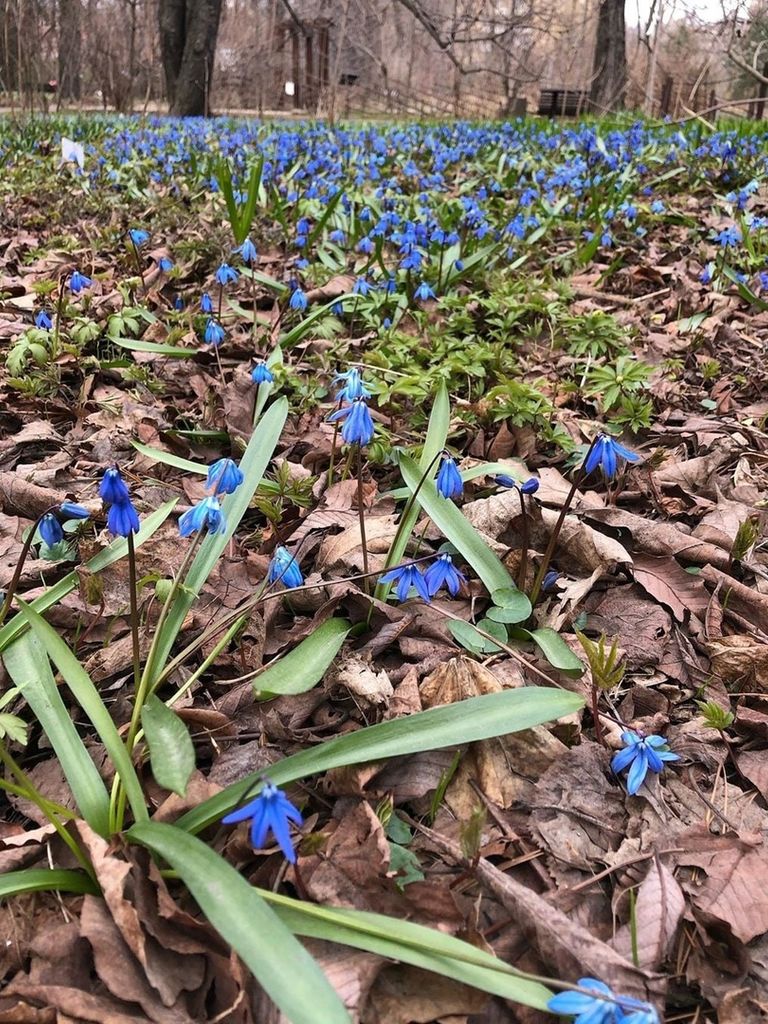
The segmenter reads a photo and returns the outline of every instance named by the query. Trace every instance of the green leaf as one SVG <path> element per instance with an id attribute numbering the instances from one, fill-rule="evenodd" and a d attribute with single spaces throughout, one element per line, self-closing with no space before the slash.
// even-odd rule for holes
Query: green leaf
<path id="1" fill-rule="evenodd" d="M 506 568 L 462 514 L 455 504 L 440 495 L 432 481 L 426 480 L 418 492 L 417 501 L 442 533 L 457 549 L 474 569 L 490 593 L 499 589 L 513 588 L 514 583 Z M 399 463 L 403 478 L 412 493 L 417 489 L 422 474 L 417 466 L 408 456 L 401 456 Z"/>
<path id="2" fill-rule="evenodd" d="M 450 422 L 450 400 L 445 382 L 441 382 L 438 388 L 429 420 L 425 442 L 419 465 L 422 474 L 427 472 L 428 468 L 434 462 L 429 476 L 432 480 L 438 471 L 437 456 L 445 448 Z M 419 516 L 419 507 L 415 501 L 398 528 L 398 533 L 387 555 L 384 568 L 385 570 L 398 564 L 403 558 Z M 387 583 L 378 583 L 375 589 L 375 599 L 385 601 L 392 585 Z"/>
<path id="3" fill-rule="evenodd" d="M 351 624 L 346 619 L 330 618 L 290 652 L 269 667 L 254 679 L 254 686 L 261 697 L 268 697 L 278 694 L 297 694 L 306 692 L 319 682 L 338 653 L 351 628 Z"/>
<path id="4" fill-rule="evenodd" d="M 191 461 L 162 450 L 153 448 L 135 440 L 130 441 L 134 448 L 147 458 L 160 463 L 168 465 L 186 472 L 206 475 L 208 470 L 208 466 L 204 464 Z"/>
<path id="5" fill-rule="evenodd" d="M 324 316 L 331 313 L 333 307 L 336 303 L 359 298 L 352 293 L 347 293 L 323 305 L 312 310 L 302 321 L 289 331 L 280 337 L 279 342 L 281 348 L 286 348 L 301 341 L 310 331 L 315 322 Z"/>
<path id="6" fill-rule="evenodd" d="M 83 710 L 98 734 L 122 782 L 135 819 L 139 821 L 148 817 L 142 790 L 130 757 L 104 704 L 98 691 L 83 667 L 61 637 L 30 605 L 20 601 L 20 614 L 26 619 L 35 635 L 41 642 L 67 684 L 75 700 Z M 73 780 L 67 779 L 72 786 Z"/>
<path id="7" fill-rule="evenodd" d="M 133 827 L 128 834 L 129 839 L 146 847 L 177 871 L 208 920 L 243 961 L 272 1000 L 293 1024 L 350 1024 L 349 1015 L 319 966 L 253 887 L 230 865 L 204 843 L 173 825 L 145 821 Z"/>
<path id="8" fill-rule="evenodd" d="M 509 633 L 516 638 L 531 641 L 540 648 L 550 665 L 570 676 L 579 677 L 584 673 L 584 666 L 582 662 L 556 631 L 550 628 L 542 628 L 531 631 L 515 626 Z"/>
<path id="9" fill-rule="evenodd" d="M 159 357 L 184 358 L 194 358 L 198 353 L 198 349 L 181 348 L 170 345 L 127 338 L 112 338 L 111 341 L 121 347 L 134 351 L 153 353 Z"/>
<path id="10" fill-rule="evenodd" d="M 37 635 L 25 634 L 12 643 L 3 654 L 3 664 L 40 724 L 56 755 L 72 792 L 79 812 L 95 832 L 103 836 L 109 835 L 109 796 L 104 783 L 68 712 L 54 678 L 48 655 Z"/>
<path id="11" fill-rule="evenodd" d="M 492 654 L 501 652 L 501 648 L 478 632 L 472 624 L 463 620 L 449 620 L 448 628 L 455 640 L 466 649 L 477 654 Z M 502 639 L 506 641 L 506 636 Z"/>
<path id="12" fill-rule="evenodd" d="M 517 589 L 511 588 L 504 588 L 493 593 L 492 598 L 494 605 L 486 611 L 487 617 L 499 623 L 516 623 L 526 621 L 532 613 L 532 606 L 527 596 Z"/>
<path id="13" fill-rule="evenodd" d="M 278 915 L 295 934 L 323 939 L 370 952 L 432 971 L 479 989 L 525 1005 L 544 1010 L 552 994 L 544 985 L 516 971 L 489 953 L 443 932 L 401 919 L 364 911 L 310 904 L 271 891 L 257 890 L 267 902 L 274 906 Z"/>
<path id="14" fill-rule="evenodd" d="M 0 898 L 40 891 L 60 891 L 72 893 L 86 893 L 94 895 L 101 895 L 98 886 L 83 871 L 58 869 L 26 869 L 0 874 Z"/>
<path id="15" fill-rule="evenodd" d="M 185 578 L 184 586 L 179 588 L 165 623 L 153 661 L 155 673 L 161 672 L 188 612 L 233 535 L 243 515 L 247 509 L 270 461 L 283 429 L 288 413 L 288 402 L 283 396 L 269 408 L 254 431 L 240 463 L 244 480 L 234 493 L 223 499 L 222 506 L 228 525 L 224 533 L 208 534 L 202 542 Z"/>
<path id="16" fill-rule="evenodd" d="M 30 604 L 31 608 L 41 613 L 57 603 L 78 586 L 81 578 L 78 572 L 71 572 Z M 84 568 L 94 573 L 98 572 L 126 556 L 127 552 L 127 540 L 119 537 L 103 550 L 86 562 Z M 142 520 L 140 531 L 134 537 L 134 544 L 137 549 L 151 537 L 168 517 L 179 499 L 172 499 L 155 512 Z M 0 629 L 0 652 L 28 627 L 25 618 L 18 613 Z"/>
<path id="17" fill-rule="evenodd" d="M 13 741 L 23 746 L 27 744 L 28 740 L 28 727 L 25 721 L 17 715 L 10 713 L 0 713 L 0 739 L 7 737 Z"/>
<path id="18" fill-rule="evenodd" d="M 141 722 L 149 752 L 153 777 L 159 785 L 183 797 L 190 777 L 195 767 L 195 753 L 193 743 L 186 726 L 176 713 L 155 695 L 150 695 L 141 710 Z"/>
<path id="19" fill-rule="evenodd" d="M 571 714 L 583 706 L 583 697 L 568 692 L 536 687 L 526 687 L 481 696 L 360 729 L 355 732 L 340 736 L 286 758 L 269 767 L 270 780 L 278 786 L 337 767 L 369 762 L 467 743 L 518 731 Z M 260 781 L 261 775 L 257 772 L 232 785 L 182 816 L 176 824 L 194 833 L 218 820 L 238 804 L 242 797 Z"/>

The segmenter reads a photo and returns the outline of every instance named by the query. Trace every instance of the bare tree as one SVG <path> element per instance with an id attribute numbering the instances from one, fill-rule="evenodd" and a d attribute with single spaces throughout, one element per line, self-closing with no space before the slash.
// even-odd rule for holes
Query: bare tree
<path id="1" fill-rule="evenodd" d="M 625 0 L 600 0 L 593 68 L 593 78 L 590 97 L 593 107 L 602 112 L 624 108 L 628 73 L 626 47 Z"/>
<path id="2" fill-rule="evenodd" d="M 180 116 L 208 115 L 214 56 L 223 0 L 160 0 L 158 9 L 161 51 L 170 113 Z"/>

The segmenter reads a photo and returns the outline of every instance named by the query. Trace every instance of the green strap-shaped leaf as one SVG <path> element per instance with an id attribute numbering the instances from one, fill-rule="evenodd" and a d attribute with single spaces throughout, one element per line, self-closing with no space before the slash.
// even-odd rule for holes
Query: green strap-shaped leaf
<path id="1" fill-rule="evenodd" d="M 537 687 L 526 687 L 472 698 L 360 729 L 355 732 L 332 739 L 288 757 L 269 768 L 269 777 L 274 784 L 281 785 L 337 767 L 369 762 L 467 743 L 515 732 L 569 715 L 583 706 L 583 697 L 573 693 Z M 191 832 L 196 832 L 217 821 L 239 803 L 243 796 L 260 781 L 261 773 L 253 773 L 183 815 L 176 824 Z"/>
<path id="2" fill-rule="evenodd" d="M 27 869 L 0 874 L 0 898 L 40 891 L 60 891 L 74 893 L 86 893 L 94 895 L 101 895 L 98 886 L 83 871 L 59 869 Z"/>
<path id="3" fill-rule="evenodd" d="M 184 586 L 179 589 L 162 630 L 154 662 L 155 672 L 160 673 L 163 668 L 187 614 L 228 543 L 248 507 L 270 461 L 283 429 L 288 413 L 288 401 L 282 396 L 267 410 L 252 435 L 240 464 L 244 479 L 235 492 L 223 499 L 222 506 L 228 525 L 224 533 L 208 534 L 201 544 L 184 581 Z"/>
<path id="4" fill-rule="evenodd" d="M 514 588 L 514 582 L 503 564 L 453 502 L 441 496 L 432 481 L 426 480 L 418 491 L 417 501 L 448 540 L 456 547 L 477 573 L 490 593 L 499 589 Z M 412 493 L 416 491 L 422 475 L 417 465 L 408 456 L 400 456 L 400 468 L 404 481 Z"/>
<path id="5" fill-rule="evenodd" d="M 159 785 L 183 797 L 190 777 L 195 767 L 195 753 L 193 743 L 185 724 L 174 711 L 156 696 L 151 695 L 144 704 L 141 711 L 141 722 L 150 755 L 150 760 L 153 776 Z"/>
<path id="6" fill-rule="evenodd" d="M 281 348 L 286 348 L 301 341 L 309 332 L 316 321 L 331 312 L 333 307 L 337 303 L 343 303 L 347 300 L 358 298 L 352 293 L 346 293 L 317 308 L 313 309 L 300 323 L 280 337 L 279 341 Z"/>
<path id="7" fill-rule="evenodd" d="M 430 416 L 425 442 L 419 464 L 421 474 L 426 473 L 431 464 L 434 463 L 428 474 L 431 481 L 438 471 L 437 455 L 445 448 L 450 422 L 450 403 L 448 391 L 445 383 L 441 382 L 438 389 Z M 384 568 L 389 568 L 399 564 L 405 553 L 408 543 L 411 538 L 419 516 L 419 505 L 415 502 L 405 515 L 395 541 L 390 548 Z M 379 600 L 386 600 L 392 584 L 378 583 L 375 589 L 375 597 Z"/>
<path id="8" fill-rule="evenodd" d="M 322 939 L 361 949 L 426 969 L 518 1003 L 544 1010 L 552 993 L 544 985 L 516 971 L 489 953 L 443 932 L 401 919 L 363 911 L 310 904 L 276 893 L 258 889 L 263 898 L 274 907 L 279 917 L 295 933 L 303 936 Z"/>
<path id="9" fill-rule="evenodd" d="M 97 690 L 84 668 L 61 637 L 31 606 L 21 602 L 20 614 L 24 616 L 34 634 L 40 641 L 67 684 L 73 696 L 96 730 L 122 782 L 135 819 L 142 820 L 148 817 L 144 796 L 134 767 L 112 719 Z"/>
<path id="10" fill-rule="evenodd" d="M 78 586 L 80 578 L 77 572 L 71 572 L 33 601 L 29 606 L 40 614 L 57 603 Z M 179 499 L 172 499 L 159 509 L 142 520 L 140 531 L 134 536 L 134 544 L 137 549 L 150 538 L 168 517 Z M 127 555 L 127 542 L 125 538 L 119 538 L 84 564 L 86 568 L 94 573 L 98 572 Z M 0 652 L 21 633 L 28 627 L 24 616 L 17 614 L 0 629 Z"/>
<path id="11" fill-rule="evenodd" d="M 326 621 L 291 651 L 257 676 L 253 681 L 256 689 L 264 696 L 304 693 L 316 685 L 321 679 L 341 648 L 352 626 L 346 619 L 333 618 Z"/>
<path id="12" fill-rule="evenodd" d="M 147 822 L 134 826 L 128 834 L 129 839 L 143 845 L 177 871 L 208 920 L 244 962 L 273 1001 L 293 1024 L 351 1024 L 348 1013 L 318 965 L 252 886 L 231 866 L 204 843 L 173 825 Z"/>
<path id="13" fill-rule="evenodd" d="M 199 350 L 177 347 L 171 345 L 127 338 L 110 338 L 112 342 L 123 348 L 130 350 L 151 353 L 164 358 L 179 358 L 186 359 L 193 358 L 198 355 Z"/>
<path id="14" fill-rule="evenodd" d="M 106 837 L 109 833 L 109 796 L 104 783 L 67 710 L 55 681 L 48 656 L 39 638 L 33 634 L 25 634 L 12 643 L 3 654 L 3 662 L 9 674 L 39 722 L 59 761 L 75 800 L 79 812 L 95 832 Z"/>
<path id="15" fill-rule="evenodd" d="M 208 465 L 201 463 L 197 463 L 165 451 L 151 447 L 132 439 L 132 446 L 144 456 L 156 462 L 168 465 L 186 472 L 195 473 L 203 475 L 207 475 Z"/>

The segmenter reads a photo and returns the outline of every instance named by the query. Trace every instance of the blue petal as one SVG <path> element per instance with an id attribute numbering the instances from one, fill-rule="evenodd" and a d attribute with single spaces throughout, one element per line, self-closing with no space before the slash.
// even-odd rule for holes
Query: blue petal
<path id="1" fill-rule="evenodd" d="M 258 804 L 260 797 L 257 796 L 242 807 L 230 813 L 221 819 L 223 824 L 235 824 L 252 817 Z"/>
<path id="2" fill-rule="evenodd" d="M 614 755 L 611 761 L 611 768 L 615 773 L 619 773 L 633 761 L 637 755 L 637 751 L 635 746 L 630 746 L 620 751 Z"/>
<path id="3" fill-rule="evenodd" d="M 629 771 L 627 778 L 627 789 L 630 795 L 635 795 L 641 786 L 647 774 L 648 766 L 646 751 L 640 748 Z"/>

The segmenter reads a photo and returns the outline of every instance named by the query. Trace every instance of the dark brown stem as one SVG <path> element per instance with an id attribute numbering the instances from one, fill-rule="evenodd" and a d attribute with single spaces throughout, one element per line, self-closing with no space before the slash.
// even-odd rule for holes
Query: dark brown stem
<path id="1" fill-rule="evenodd" d="M 36 532 L 43 517 L 59 506 L 51 506 L 36 519 L 25 540 L 15 569 L 7 590 L 0 612 L 0 625 L 4 622 L 18 587 L 24 565 L 32 545 Z"/>
<path id="2" fill-rule="evenodd" d="M 599 692 L 597 687 L 593 684 L 591 688 L 591 701 L 596 741 L 601 745 L 605 746 L 605 741 L 600 720 L 600 714 L 598 706 L 599 702 Z"/>
<path id="3" fill-rule="evenodd" d="M 600 435 L 598 434 L 593 440 L 575 477 L 561 510 L 535 578 L 530 597 L 531 605 L 535 606 L 540 592 L 542 583 L 554 553 L 565 518 L 570 508 L 579 485 L 587 475 L 584 470 L 584 466 Z"/>
<path id="4" fill-rule="evenodd" d="M 296 863 L 293 864 L 294 881 L 300 899 L 306 902 L 312 902 L 302 876 L 297 859 Z"/>

